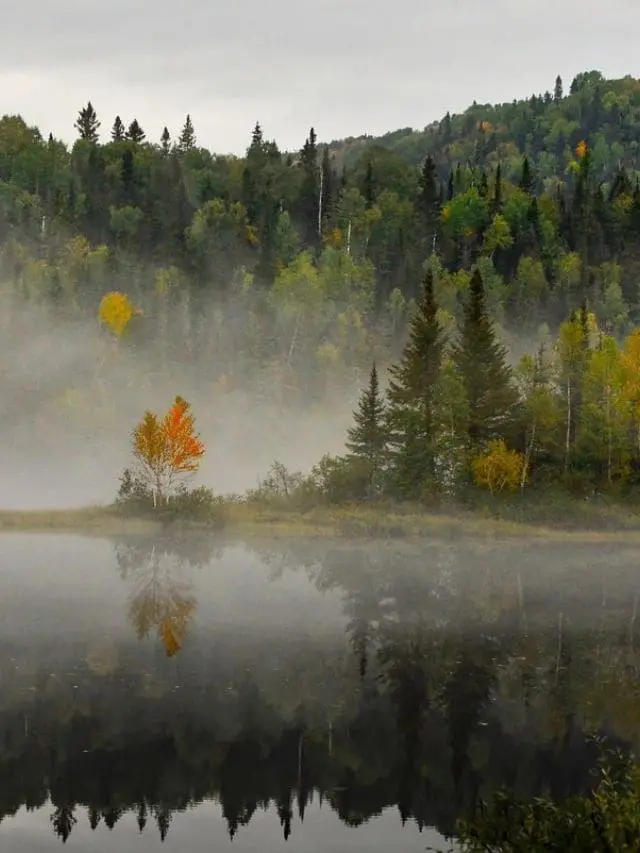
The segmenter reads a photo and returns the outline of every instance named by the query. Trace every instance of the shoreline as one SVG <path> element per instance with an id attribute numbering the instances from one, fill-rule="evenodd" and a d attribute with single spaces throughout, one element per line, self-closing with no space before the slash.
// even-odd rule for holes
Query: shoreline
<path id="1" fill-rule="evenodd" d="M 530 507 L 496 503 L 491 509 L 447 506 L 440 509 L 429 509 L 409 505 L 345 506 L 320 506 L 305 510 L 284 506 L 254 505 L 241 502 L 222 503 L 220 517 L 205 521 L 183 519 L 167 522 L 150 518 L 128 517 L 113 506 L 92 506 L 74 509 L 0 510 L 0 533 L 61 533 L 92 536 L 145 535 L 176 533 L 208 533 L 230 539 L 256 538 L 399 539 L 425 539 L 435 536 L 440 537 L 463 536 L 543 539 L 554 540 L 640 542 L 640 516 L 623 504 L 612 505 L 601 511 L 575 500 L 569 504 L 573 515 L 564 517 L 562 507 L 537 505 L 546 510 L 542 518 L 520 519 Z"/>

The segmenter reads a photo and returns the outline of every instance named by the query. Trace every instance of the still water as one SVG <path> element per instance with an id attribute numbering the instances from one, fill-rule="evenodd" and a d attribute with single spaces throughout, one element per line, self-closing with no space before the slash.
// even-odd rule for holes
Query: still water
<path id="1" fill-rule="evenodd" d="M 2 534 L 0 542 L 0 849 L 18 853 L 64 849 L 88 851 L 361 851 L 448 849 L 457 819 L 501 786 L 528 798 L 548 791 L 557 797 L 584 789 L 595 754 L 591 734 L 595 731 L 624 746 L 638 747 L 640 694 L 637 617 L 640 545 L 631 543 L 449 538 L 421 544 L 271 541 L 231 544 L 205 537 L 101 540 L 67 536 Z"/>

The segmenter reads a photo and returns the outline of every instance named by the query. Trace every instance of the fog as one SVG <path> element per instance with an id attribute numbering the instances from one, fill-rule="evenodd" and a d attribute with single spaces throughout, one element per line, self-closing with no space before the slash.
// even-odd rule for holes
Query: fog
<path id="1" fill-rule="evenodd" d="M 131 461 L 131 431 L 147 408 L 163 415 L 178 393 L 192 404 L 197 428 L 208 450 L 194 482 L 209 485 L 217 494 L 241 492 L 256 485 L 275 459 L 282 462 L 291 470 L 308 470 L 325 453 L 341 452 L 358 389 L 329 389 L 325 403 L 303 402 L 283 409 L 278 403 L 278 381 L 268 375 L 246 377 L 230 391 L 219 388 L 209 357 L 197 359 L 189 356 L 187 342 L 175 344 L 165 373 L 158 372 L 157 340 L 126 342 L 115 351 L 95 318 L 84 316 L 78 319 L 60 318 L 49 308 L 11 300 L 0 307 L 0 509 L 68 508 L 111 501 L 116 493 L 121 472 Z M 207 352 L 226 364 L 234 362 L 236 344 L 216 341 L 215 346 L 207 345 Z M 242 325 L 241 309 L 227 306 L 224 313 L 236 328 Z M 202 321 L 206 331 L 207 318 L 217 306 L 209 305 Z"/>

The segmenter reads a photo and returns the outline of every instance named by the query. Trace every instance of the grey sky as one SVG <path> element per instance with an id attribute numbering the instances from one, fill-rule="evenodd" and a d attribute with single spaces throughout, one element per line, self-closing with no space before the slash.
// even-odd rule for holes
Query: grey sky
<path id="1" fill-rule="evenodd" d="M 640 27 L 640 4 L 635 0 L 386 0 L 322 0 L 313 4 L 294 0 L 129 0 L 23 0 L 4 9 L 0 37 L 0 113 L 20 112 L 26 120 L 69 141 L 74 138 L 73 124 L 78 108 L 91 98 L 107 134 L 116 113 L 127 123 L 136 116 L 151 139 L 158 139 L 163 125 L 176 133 L 190 111 L 200 143 L 217 151 L 243 153 L 256 120 L 284 148 L 299 148 L 312 124 L 322 140 L 368 132 L 375 134 L 405 126 L 422 127 L 448 110 L 459 111 L 475 98 L 480 102 L 508 100 L 552 87 L 556 73 L 561 73 L 567 86 L 576 72 L 596 68 L 609 76 L 640 75 L 637 33 Z"/>

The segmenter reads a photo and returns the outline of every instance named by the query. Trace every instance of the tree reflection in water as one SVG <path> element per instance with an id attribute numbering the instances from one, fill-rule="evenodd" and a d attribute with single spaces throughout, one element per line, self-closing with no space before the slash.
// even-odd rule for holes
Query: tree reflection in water
<path id="1" fill-rule="evenodd" d="M 609 582 L 610 566 L 604 558 L 601 582 L 578 585 L 574 574 L 556 571 L 552 593 L 539 554 L 532 573 L 522 546 L 433 542 L 418 551 L 404 545 L 349 546 L 315 543 L 255 549 L 274 584 L 288 572 L 306 573 L 321 595 L 337 592 L 342 600 L 345 636 L 292 635 L 283 624 L 281 635 L 240 637 L 224 627 L 192 628 L 197 601 L 187 567 L 206 566 L 220 554 L 205 536 L 201 539 L 140 539 L 117 542 L 116 553 L 122 579 L 130 587 L 129 614 L 138 638 L 156 633 L 168 656 L 182 651 L 179 695 L 160 683 L 156 691 L 145 690 L 149 664 L 140 647 L 112 649 L 106 662 L 82 653 L 80 670 L 76 646 L 60 646 L 58 663 L 33 645 L 21 670 L 1 663 L 0 732 L 0 816 L 12 814 L 22 805 L 40 806 L 52 800 L 54 832 L 66 841 L 76 825 L 78 805 L 87 807 L 90 825 L 114 827 L 124 813 L 133 812 L 142 831 L 151 821 L 164 839 L 175 812 L 212 798 L 219 799 L 232 838 L 263 808 L 273 807 L 286 838 L 295 833 L 311 802 L 318 799 L 355 827 L 393 805 L 402 818 L 452 834 L 456 819 L 503 785 L 524 798 L 547 792 L 559 797 L 585 789 L 596 753 L 590 734 L 597 730 L 615 742 L 640 747 L 638 660 L 635 637 L 637 603 L 634 561 L 628 561 Z"/>

